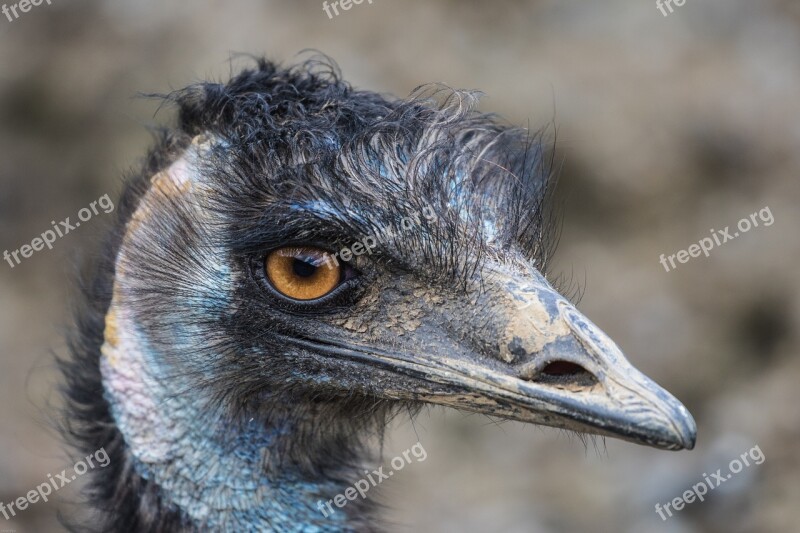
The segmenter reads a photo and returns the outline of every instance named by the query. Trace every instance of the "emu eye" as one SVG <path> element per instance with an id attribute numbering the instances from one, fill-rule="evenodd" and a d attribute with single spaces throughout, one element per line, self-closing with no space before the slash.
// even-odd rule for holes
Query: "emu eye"
<path id="1" fill-rule="evenodd" d="M 265 261 L 265 268 L 268 279 L 272 285 L 278 292 L 287 297 L 298 300 L 315 300 L 328 294 L 336 288 L 342 280 L 343 274 L 341 266 L 332 261 L 326 261 L 327 253 L 323 250 L 318 248 L 301 246 L 299 247 L 283 247 L 270 252 Z"/>

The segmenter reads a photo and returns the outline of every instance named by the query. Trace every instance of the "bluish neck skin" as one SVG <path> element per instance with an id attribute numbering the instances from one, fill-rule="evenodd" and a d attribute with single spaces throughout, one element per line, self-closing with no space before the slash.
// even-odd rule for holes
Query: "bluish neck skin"
<path id="1" fill-rule="evenodd" d="M 350 530 L 344 508 L 326 517 L 317 506 L 344 491 L 347 482 L 340 479 L 361 474 L 357 471 L 331 474 L 332 457 L 325 450 L 338 450 L 356 457 L 355 434 L 347 420 L 326 420 L 344 428 L 343 437 L 329 443 L 319 432 L 320 423 L 310 418 L 312 410 L 295 409 L 293 415 L 284 415 L 290 407 L 262 401 L 255 408 L 241 410 L 237 416 L 219 407 L 220 400 L 197 383 L 216 378 L 202 361 L 218 360 L 211 335 L 199 328 L 216 302 L 228 302 L 235 278 L 224 261 L 226 250 L 210 248 L 218 241 L 198 237 L 197 249 L 157 247 L 152 243 L 183 243 L 188 224 L 197 232 L 220 225 L 213 209 L 202 209 L 208 192 L 203 163 L 211 145 L 208 136 L 197 136 L 183 156 L 150 179 L 150 187 L 129 219 L 116 261 L 113 294 L 106 317 L 100 365 L 105 396 L 137 473 L 158 488 L 165 508 L 178 507 L 199 531 L 287 531 L 317 532 Z M 173 213 L 178 202 L 186 219 L 175 220 Z M 347 510 L 358 520 L 358 504 L 352 501 Z M 158 316 L 154 316 L 153 299 L 161 301 Z M 173 270 L 174 281 L 158 277 Z M 282 452 L 288 449 L 296 453 L 284 458 Z M 154 271 L 142 268 L 155 262 Z M 310 471 L 328 473 L 311 476 Z M 182 259 L 193 256 L 196 261 Z"/>
<path id="2" fill-rule="evenodd" d="M 287 462 L 276 460 L 275 454 L 281 445 L 292 439 L 294 429 L 289 421 L 269 428 L 256 413 L 244 413 L 240 420 L 230 421 L 229 416 L 213 408 L 179 377 L 166 377 L 158 365 L 159 354 L 154 351 L 124 312 L 115 311 L 113 307 L 107 318 L 106 342 L 102 349 L 101 367 L 106 396 L 115 420 L 129 448 L 137 474 L 160 487 L 165 504 L 173 504 L 182 510 L 199 530 L 324 532 L 346 530 L 347 515 L 342 511 L 325 518 L 317 506 L 320 499 L 326 501 L 345 489 L 341 484 L 325 479 L 311 479 Z"/>

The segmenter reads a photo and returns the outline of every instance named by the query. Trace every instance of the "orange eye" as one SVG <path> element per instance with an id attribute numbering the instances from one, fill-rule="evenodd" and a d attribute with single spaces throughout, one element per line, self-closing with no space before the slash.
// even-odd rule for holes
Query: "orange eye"
<path id="1" fill-rule="evenodd" d="M 268 279 L 276 290 L 287 297 L 298 300 L 312 300 L 320 298 L 328 294 L 338 286 L 342 277 L 342 268 L 333 261 L 324 250 L 318 248 L 302 246 L 298 247 L 285 247 L 273 251 L 266 257 L 265 266 Z"/>

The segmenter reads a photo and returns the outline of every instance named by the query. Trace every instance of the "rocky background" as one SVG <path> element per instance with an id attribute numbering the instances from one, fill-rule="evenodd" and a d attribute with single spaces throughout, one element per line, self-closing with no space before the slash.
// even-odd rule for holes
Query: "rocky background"
<path id="1" fill-rule="evenodd" d="M 256 53 L 291 62 L 302 49 L 314 48 L 333 56 L 354 86 L 405 95 L 426 81 L 485 91 L 481 108 L 532 128 L 556 126 L 565 224 L 555 268 L 584 290 L 580 308 L 618 342 L 633 363 L 684 401 L 697 418 L 700 439 L 694 452 L 667 453 L 609 440 L 585 443 L 560 432 L 432 409 L 413 422 L 398 421 L 384 449 L 386 460 L 420 440 L 429 456 L 382 485 L 392 531 L 617 532 L 800 532 L 800 361 L 798 351 L 800 237 L 800 4 L 793 0 L 689 0 L 665 18 L 653 2 L 558 0 L 433 1 L 372 0 L 328 19 L 319 1 L 51 1 L 10 22 L 0 14 L 0 249 L 15 249 L 107 192 L 115 199 L 121 174 L 136 163 L 151 141 L 147 128 L 173 118 L 138 92 L 166 92 L 202 78 L 227 78 L 236 52 Z M 59 399 L 53 354 L 64 354 L 62 335 L 69 322 L 70 279 L 79 250 L 95 241 L 105 223 L 101 215 L 13 269 L 0 262 L 0 502 L 14 500 L 74 461 L 52 428 Z M 665 522 L 654 512 L 654 504 L 667 502 L 756 445 L 766 457 Z M 657 261 L 767 206 L 775 219 L 667 273 Z M 37 503 L 9 523 L 0 516 L 0 532 L 61 531 L 56 515 L 77 512 L 78 493 L 71 484 L 48 503 Z"/>

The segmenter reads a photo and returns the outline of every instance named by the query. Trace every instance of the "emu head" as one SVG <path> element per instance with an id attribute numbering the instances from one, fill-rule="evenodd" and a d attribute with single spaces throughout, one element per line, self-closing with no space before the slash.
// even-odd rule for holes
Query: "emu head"
<path id="1" fill-rule="evenodd" d="M 180 110 L 180 126 L 163 137 L 142 178 L 134 179 L 125 197 L 110 299 L 100 361 L 104 389 L 115 422 L 142 471 L 158 481 L 154 465 L 185 456 L 178 446 L 197 448 L 201 440 L 256 442 L 259 452 L 286 438 L 285 451 L 296 459 L 313 455 L 312 448 L 334 450 L 358 427 L 365 428 L 395 408 L 437 404 L 498 417 L 614 437 L 666 449 L 692 448 L 695 438 L 695 422 L 681 403 L 630 365 L 614 342 L 552 287 L 545 275 L 553 228 L 545 208 L 550 168 L 542 139 L 505 126 L 474 110 L 472 94 L 451 92 L 439 103 L 421 96 L 399 101 L 349 87 L 330 71 L 304 65 L 286 70 L 262 61 L 224 85 L 205 83 L 172 95 Z M 186 437 L 186 420 L 197 426 Z"/>

